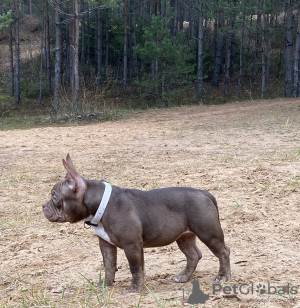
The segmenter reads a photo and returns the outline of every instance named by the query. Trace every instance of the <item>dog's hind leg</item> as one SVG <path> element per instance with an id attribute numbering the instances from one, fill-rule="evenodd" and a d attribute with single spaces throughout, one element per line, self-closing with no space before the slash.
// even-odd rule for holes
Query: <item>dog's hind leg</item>
<path id="1" fill-rule="evenodd" d="M 200 251 L 196 245 L 196 235 L 193 233 L 185 233 L 176 241 L 180 249 L 185 255 L 187 259 L 187 264 L 185 268 L 179 273 L 174 277 L 174 281 L 177 282 L 186 282 L 191 276 L 196 268 L 198 263 L 202 256 L 201 252 Z"/>
<path id="2" fill-rule="evenodd" d="M 217 282 L 221 281 L 225 282 L 230 280 L 231 276 L 230 263 L 230 251 L 229 247 L 225 245 L 223 232 L 219 223 L 215 229 L 211 228 L 210 231 L 203 229 L 198 232 L 196 232 L 199 238 L 213 253 L 219 260 L 219 270 L 218 274 L 215 279 Z"/>

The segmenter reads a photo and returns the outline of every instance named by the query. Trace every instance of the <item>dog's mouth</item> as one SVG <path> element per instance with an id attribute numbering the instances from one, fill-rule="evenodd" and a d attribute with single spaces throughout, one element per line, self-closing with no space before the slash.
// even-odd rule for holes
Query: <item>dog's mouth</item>
<path id="1" fill-rule="evenodd" d="M 62 223 L 67 221 L 63 215 L 58 215 L 60 214 L 55 211 L 54 211 L 52 207 L 47 204 L 49 203 L 44 203 L 42 207 L 44 216 L 51 222 L 55 222 Z"/>

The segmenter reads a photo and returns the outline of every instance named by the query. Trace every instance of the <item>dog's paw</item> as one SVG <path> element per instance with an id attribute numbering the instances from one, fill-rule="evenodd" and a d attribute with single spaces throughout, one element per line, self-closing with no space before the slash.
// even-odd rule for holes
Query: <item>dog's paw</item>
<path id="1" fill-rule="evenodd" d="M 230 281 L 230 275 L 222 274 L 221 276 L 219 273 L 215 279 L 216 282 L 225 282 Z"/>
<path id="2" fill-rule="evenodd" d="M 175 282 L 179 283 L 183 283 L 188 281 L 188 277 L 184 276 L 186 275 L 181 275 L 177 274 L 179 275 L 175 275 L 173 279 Z"/>
<path id="3" fill-rule="evenodd" d="M 140 293 L 142 289 L 142 287 L 137 285 L 131 285 L 131 286 L 125 289 L 125 293 Z"/>

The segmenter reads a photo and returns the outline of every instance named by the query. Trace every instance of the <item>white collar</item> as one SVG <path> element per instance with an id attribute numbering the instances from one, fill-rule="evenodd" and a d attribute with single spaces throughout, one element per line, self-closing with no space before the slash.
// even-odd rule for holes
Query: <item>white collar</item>
<path id="1" fill-rule="evenodd" d="M 98 225 L 100 221 L 101 220 L 111 196 L 112 188 L 111 184 L 105 181 L 101 181 L 105 184 L 105 188 L 104 193 L 97 211 L 95 215 L 92 219 L 91 221 L 87 221 L 84 223 L 90 226 L 98 226 Z"/>

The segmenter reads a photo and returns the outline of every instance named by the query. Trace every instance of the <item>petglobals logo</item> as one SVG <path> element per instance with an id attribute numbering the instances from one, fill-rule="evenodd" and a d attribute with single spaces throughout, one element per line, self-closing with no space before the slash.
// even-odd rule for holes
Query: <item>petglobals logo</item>
<path id="1" fill-rule="evenodd" d="M 222 291 L 224 295 L 251 295 L 256 294 L 265 295 L 263 294 L 270 295 L 291 295 L 293 296 L 298 294 L 298 286 L 293 286 L 289 284 L 282 286 L 275 286 L 269 283 L 265 284 L 259 283 L 260 284 L 249 283 L 251 284 L 244 283 L 240 284 L 235 284 L 227 285 L 217 284 L 213 284 L 213 295 L 217 294 Z"/>

